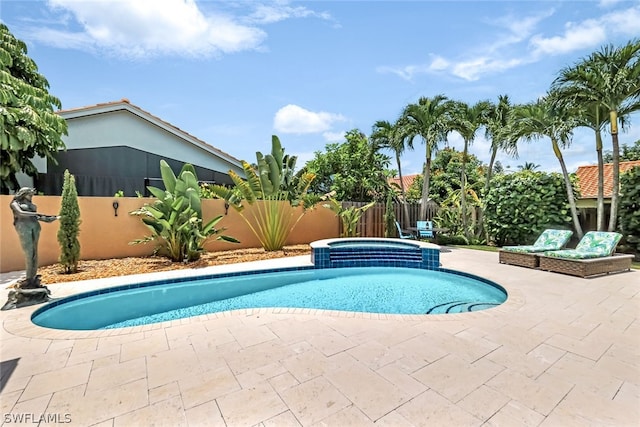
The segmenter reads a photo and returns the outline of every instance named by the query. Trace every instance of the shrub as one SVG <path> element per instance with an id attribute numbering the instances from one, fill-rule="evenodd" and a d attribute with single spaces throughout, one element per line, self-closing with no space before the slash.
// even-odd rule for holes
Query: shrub
<path id="1" fill-rule="evenodd" d="M 561 174 L 527 171 L 495 176 L 492 180 L 491 190 L 484 199 L 485 209 L 485 223 L 490 237 L 500 246 L 507 244 L 531 244 L 542 231 L 547 228 L 567 228 L 570 223 L 569 209 L 564 182 Z"/>
<path id="2" fill-rule="evenodd" d="M 81 222 L 77 191 L 75 183 L 75 177 L 66 170 L 64 174 L 60 214 L 60 224 L 57 237 L 60 248 L 60 256 L 59 260 L 63 268 L 65 274 L 76 273 L 80 257 L 80 244 L 78 239 L 79 227 Z"/>
<path id="3" fill-rule="evenodd" d="M 621 196 L 620 200 L 619 213 L 620 228 L 626 242 L 627 246 L 629 246 L 636 255 L 636 260 L 640 253 L 640 167 L 636 166 L 622 175 L 620 179 Z"/>
<path id="4" fill-rule="evenodd" d="M 218 234 L 225 229 L 215 229 L 216 224 L 222 219 L 222 215 L 217 216 L 207 223 L 203 223 L 199 188 L 195 170 L 191 164 L 185 164 L 177 178 L 166 161 L 161 160 L 160 167 L 165 190 L 150 186 L 146 187 L 157 200 L 152 204 L 146 204 L 138 210 L 131 212 L 132 215 L 140 216 L 144 224 L 151 230 L 152 234 L 141 239 L 135 240 L 130 244 L 138 244 L 153 241 L 160 242 L 155 252 L 167 256 L 173 261 L 182 261 L 186 262 L 198 260 L 204 250 L 204 245 L 211 236 Z M 237 243 L 237 239 L 220 234 L 216 239 Z"/>

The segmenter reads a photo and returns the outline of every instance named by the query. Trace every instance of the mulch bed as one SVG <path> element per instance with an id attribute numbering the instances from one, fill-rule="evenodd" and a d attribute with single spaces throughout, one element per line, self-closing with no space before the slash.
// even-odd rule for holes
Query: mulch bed
<path id="1" fill-rule="evenodd" d="M 78 273 L 64 274 L 61 264 L 54 264 L 38 268 L 38 273 L 41 277 L 41 284 L 49 284 L 136 274 L 148 273 L 171 270 L 201 268 L 211 266 L 295 256 L 311 254 L 309 245 L 285 246 L 282 251 L 266 251 L 262 248 L 240 249 L 206 253 L 197 261 L 189 263 L 173 262 L 166 258 L 154 256 L 150 257 L 131 257 L 119 259 L 95 260 L 80 260 L 78 267 Z"/>

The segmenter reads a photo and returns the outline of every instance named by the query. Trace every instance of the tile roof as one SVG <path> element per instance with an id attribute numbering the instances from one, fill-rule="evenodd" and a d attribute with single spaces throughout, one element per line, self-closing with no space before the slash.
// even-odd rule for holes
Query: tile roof
<path id="1" fill-rule="evenodd" d="M 121 100 L 95 104 L 95 105 L 59 110 L 56 113 L 67 119 L 82 117 L 118 110 L 126 110 L 167 130 L 182 137 L 183 139 L 201 147 L 210 152 L 241 167 L 241 161 L 233 156 L 205 142 L 183 130 L 169 123 L 133 104 L 127 98 L 122 98 Z"/>
<path id="2" fill-rule="evenodd" d="M 590 165 L 588 166 L 579 166 L 576 172 L 579 182 L 580 194 L 582 199 L 589 198 L 597 198 L 598 173 L 598 169 L 597 165 Z M 604 198 L 611 198 L 612 193 L 613 165 L 610 163 L 604 165 Z M 619 163 L 620 173 L 623 173 L 636 166 L 640 166 L 640 161 L 628 161 Z"/>
<path id="3" fill-rule="evenodd" d="M 403 175 L 402 179 L 404 184 L 405 191 L 409 189 L 413 182 L 419 175 L 420 174 L 413 174 L 411 175 Z M 391 184 L 396 184 L 400 189 L 400 178 L 398 177 L 393 177 L 387 181 Z"/>

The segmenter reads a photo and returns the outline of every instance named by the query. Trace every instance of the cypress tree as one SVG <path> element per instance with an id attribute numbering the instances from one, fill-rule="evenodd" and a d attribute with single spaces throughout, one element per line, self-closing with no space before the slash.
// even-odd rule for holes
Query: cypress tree
<path id="1" fill-rule="evenodd" d="M 80 220 L 80 213 L 74 176 L 65 169 L 64 177 L 60 215 L 60 224 L 57 236 L 60 247 L 60 262 L 63 267 L 66 274 L 77 272 L 77 268 L 80 256 L 80 244 L 78 239 Z"/>

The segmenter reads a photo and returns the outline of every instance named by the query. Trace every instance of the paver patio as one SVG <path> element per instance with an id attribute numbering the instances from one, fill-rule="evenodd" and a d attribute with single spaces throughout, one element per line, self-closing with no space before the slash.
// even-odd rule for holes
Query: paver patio
<path id="1" fill-rule="evenodd" d="M 140 327 L 100 331 L 59 331 L 37 327 L 28 320 L 37 306 L 0 312 L 2 386 L 0 397 L 3 425 L 16 425 L 20 416 L 26 425 L 43 416 L 42 425 L 115 426 L 315 426 L 429 426 L 433 425 L 470 426 L 640 426 L 640 271 L 635 271 L 590 279 L 583 279 L 497 263 L 498 253 L 453 249 L 441 254 L 442 266 L 479 275 L 501 284 L 509 293 L 508 302 L 496 308 L 474 313 L 427 316 L 396 316 L 289 309 L 240 310 Z M 120 282 L 116 278 L 49 286 L 56 297 Z M 309 264 L 309 256 L 251 263 L 263 267 Z M 211 267 L 215 271 L 229 271 L 247 266 Z M 155 273 L 150 277 L 187 274 L 183 272 Z M 6 302 L 6 282 L 0 294 Z"/>

